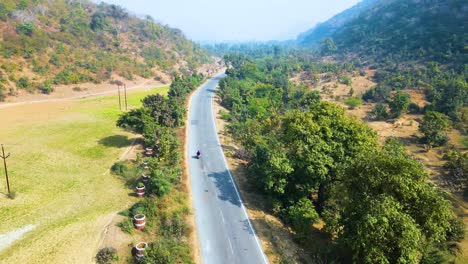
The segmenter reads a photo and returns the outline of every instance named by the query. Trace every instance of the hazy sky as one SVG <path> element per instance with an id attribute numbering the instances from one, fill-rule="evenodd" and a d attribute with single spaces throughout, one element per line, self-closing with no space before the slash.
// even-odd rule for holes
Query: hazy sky
<path id="1" fill-rule="evenodd" d="M 116 4 L 124 7 L 133 13 L 139 15 L 151 15 L 155 20 L 168 25 L 179 28 L 190 38 L 196 41 L 240 41 L 263 40 L 278 40 L 293 39 L 300 33 L 310 28 L 318 22 L 322 22 L 336 14 L 360 2 L 360 0 L 241 0 L 226 1 L 220 0 L 104 0 L 104 2 Z"/>

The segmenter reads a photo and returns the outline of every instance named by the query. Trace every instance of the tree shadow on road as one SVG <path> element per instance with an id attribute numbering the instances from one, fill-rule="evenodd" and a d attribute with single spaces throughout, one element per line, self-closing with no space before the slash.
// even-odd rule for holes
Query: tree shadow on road
<path id="1" fill-rule="evenodd" d="M 239 207 L 241 206 L 241 205 L 240 201 L 233 184 L 234 184 L 227 170 L 224 171 L 212 173 L 208 174 L 208 177 L 212 178 L 214 183 L 218 190 L 218 194 L 219 192 L 218 198 L 224 201 L 227 201 Z"/>

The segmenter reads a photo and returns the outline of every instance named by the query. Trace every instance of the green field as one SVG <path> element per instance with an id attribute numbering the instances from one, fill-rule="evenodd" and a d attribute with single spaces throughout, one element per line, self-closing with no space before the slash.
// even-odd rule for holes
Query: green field
<path id="1" fill-rule="evenodd" d="M 129 196 L 129 191 L 120 180 L 109 174 L 109 169 L 130 144 L 135 136 L 116 127 L 115 122 L 119 115 L 117 96 L 105 96 L 78 100 L 29 104 L 0 109 L 0 118 L 2 122 L 0 132 L 0 141 L 12 155 L 7 159 L 12 191 L 16 191 L 16 198 L 12 200 L 6 197 L 6 185 L 2 166 L 0 173 L 0 235 L 30 224 L 36 225 L 36 229 L 28 233 L 20 240 L 0 253 L 0 263 L 87 263 L 92 262 L 104 228 L 112 218 L 115 212 L 127 207 L 133 198 Z M 129 108 L 138 107 L 143 97 L 151 93 L 167 93 L 168 86 L 145 91 L 129 93 Z"/>

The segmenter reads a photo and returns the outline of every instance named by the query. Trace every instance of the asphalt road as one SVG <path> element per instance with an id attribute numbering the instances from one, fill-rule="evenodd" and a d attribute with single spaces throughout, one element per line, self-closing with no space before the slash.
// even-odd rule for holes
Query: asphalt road
<path id="1" fill-rule="evenodd" d="M 202 262 L 206 264 L 229 264 L 233 263 L 246 264 L 251 263 L 255 264 L 268 263 L 245 209 L 228 168 L 216 131 L 212 105 L 212 97 L 220 79 L 226 76 L 222 74 L 207 81 L 196 91 L 192 97 L 189 111 L 188 148 L 189 171 L 190 175 L 197 229 L 201 252 Z M 201 159 L 196 159 L 197 150 L 202 151 Z"/>

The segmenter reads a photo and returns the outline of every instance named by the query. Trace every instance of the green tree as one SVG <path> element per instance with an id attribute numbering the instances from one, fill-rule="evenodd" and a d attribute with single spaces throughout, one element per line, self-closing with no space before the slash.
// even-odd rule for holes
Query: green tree
<path id="1" fill-rule="evenodd" d="M 35 28 L 35 25 L 31 22 L 25 22 L 21 23 L 16 26 L 16 30 L 18 34 L 22 34 L 28 36 L 32 36 L 34 32 Z"/>
<path id="2" fill-rule="evenodd" d="M 396 117 L 398 117 L 402 114 L 406 112 L 410 103 L 410 97 L 408 94 L 401 92 L 397 92 L 389 103 L 391 113 Z"/>
<path id="3" fill-rule="evenodd" d="M 312 201 L 305 197 L 300 199 L 297 203 L 287 208 L 286 219 L 291 223 L 295 230 L 301 233 L 301 235 L 307 235 L 310 231 L 313 224 L 318 222 L 319 216 L 316 211 Z"/>
<path id="4" fill-rule="evenodd" d="M 91 16 L 91 20 L 90 27 L 93 31 L 97 31 L 104 30 L 108 25 L 108 23 L 107 18 L 105 14 L 100 12 L 96 12 Z"/>
<path id="5" fill-rule="evenodd" d="M 150 115 L 148 111 L 143 108 L 139 108 L 137 109 L 133 109 L 128 112 L 123 113 L 118 119 L 116 123 L 119 127 L 130 130 L 136 133 L 142 134 L 144 132 L 145 126 L 145 125 L 150 124 L 152 120 Z"/>
<path id="6" fill-rule="evenodd" d="M 351 249 L 355 260 L 361 260 L 365 263 L 375 263 L 374 258 L 380 263 L 416 263 L 426 248 L 445 240 L 454 216 L 449 202 L 431 185 L 427 181 L 427 176 L 421 164 L 406 155 L 404 147 L 395 140 L 391 140 L 380 150 L 371 151 L 353 160 L 340 175 L 340 181 L 334 192 L 334 200 L 337 204 L 334 208 L 339 208 L 333 213 L 338 216 L 338 221 L 328 221 L 333 230 L 337 231 L 342 242 Z"/>
<path id="7" fill-rule="evenodd" d="M 419 127 L 419 131 L 424 135 L 424 139 L 426 143 L 432 146 L 439 146 L 443 145 L 448 141 L 448 137 L 442 132 L 450 126 L 450 122 L 449 118 L 445 115 L 441 113 L 433 111 L 427 111 L 424 116 L 423 120 Z"/>
<path id="8" fill-rule="evenodd" d="M 334 41 L 330 38 L 323 39 L 320 43 L 321 52 L 325 55 L 329 55 L 337 51 L 337 48 Z"/>
<path id="9" fill-rule="evenodd" d="M 434 108 L 439 112 L 441 112 L 451 117 L 455 121 L 461 121 L 459 111 L 464 106 L 468 106 L 468 85 L 465 79 L 461 76 L 457 78 L 451 78 L 442 81 L 436 85 L 436 90 L 437 92 L 433 100 Z"/>
<path id="10" fill-rule="evenodd" d="M 283 145 L 285 154 L 293 171 L 289 174 L 284 175 L 282 180 L 286 183 L 285 192 L 288 200 L 297 200 L 304 197 L 309 197 L 313 192 L 317 192 L 317 209 L 320 213 L 327 196 L 326 192 L 336 179 L 337 168 L 366 149 L 375 147 L 376 143 L 375 132 L 362 123 L 347 116 L 341 107 L 327 102 L 321 102 L 307 112 L 293 111 L 286 114 L 282 121 L 280 141 Z"/>
<path id="11" fill-rule="evenodd" d="M 380 103 L 377 103 L 373 109 L 370 114 L 370 116 L 376 120 L 383 120 L 389 117 L 388 116 L 387 108 L 384 104 Z"/>
<path id="12" fill-rule="evenodd" d="M 465 186 L 465 189 L 468 185 L 468 152 L 463 153 L 459 150 L 450 150 L 444 155 L 444 159 L 447 160 L 443 167 L 447 168 L 450 172 L 450 174 L 461 181 Z"/>

